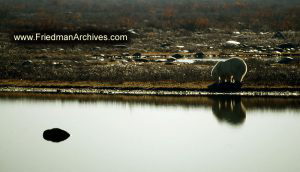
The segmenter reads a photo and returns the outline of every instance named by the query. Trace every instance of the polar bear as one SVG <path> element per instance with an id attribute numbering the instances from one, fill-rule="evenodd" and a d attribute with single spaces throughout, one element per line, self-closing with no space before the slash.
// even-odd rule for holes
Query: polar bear
<path id="1" fill-rule="evenodd" d="M 216 64 L 213 68 L 211 72 L 211 76 L 219 83 L 229 82 L 232 83 L 241 83 L 243 79 L 246 74 L 247 70 L 247 66 L 245 62 L 245 61 L 240 58 L 234 57 L 235 58 L 231 58 L 225 61 L 221 61 Z"/>

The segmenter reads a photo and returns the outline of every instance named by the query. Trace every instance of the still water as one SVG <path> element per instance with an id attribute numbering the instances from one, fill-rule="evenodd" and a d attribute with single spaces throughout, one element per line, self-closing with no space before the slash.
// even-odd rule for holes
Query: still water
<path id="1" fill-rule="evenodd" d="M 196 97 L 162 97 L 140 96 L 105 96 L 89 95 L 83 96 L 63 95 L 59 96 L 49 95 L 13 95 L 1 94 L 0 99 L 0 171 L 7 172 L 77 172 L 90 171 L 113 172 L 194 172 L 204 171 L 211 172 L 222 172 L 226 171 L 237 172 L 245 171 L 280 172 L 284 171 L 295 172 L 300 171 L 300 99 L 274 98 Z M 65 130 L 71 135 L 67 140 L 57 143 L 50 142 L 43 139 L 43 131 L 55 127 Z"/>

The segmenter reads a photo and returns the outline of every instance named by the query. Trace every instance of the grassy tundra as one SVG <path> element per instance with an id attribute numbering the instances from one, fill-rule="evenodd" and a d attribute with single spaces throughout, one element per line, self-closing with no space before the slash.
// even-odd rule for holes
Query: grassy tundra
<path id="1" fill-rule="evenodd" d="M 133 61 L 129 62 L 122 60 L 113 60 L 109 59 L 101 60 L 88 60 L 77 57 L 71 60 L 66 58 L 61 59 L 41 58 L 37 58 L 29 60 L 21 59 L 2 59 L 0 63 L 0 80 L 1 85 L 39 85 L 57 85 L 68 86 L 72 85 L 96 86 L 136 87 L 169 87 L 192 88 L 205 88 L 208 84 L 213 82 L 211 75 L 211 70 L 216 62 L 210 61 L 198 61 L 190 64 L 174 62 L 170 64 L 163 62 L 157 62 L 153 60 L 149 60 L 149 62 L 137 62 Z M 244 87 L 300 87 L 300 72 L 299 63 L 287 64 L 279 64 L 275 61 L 269 60 L 265 60 L 258 58 L 249 57 L 244 59 L 248 66 L 248 72 L 244 79 Z"/>
<path id="2" fill-rule="evenodd" d="M 285 32 L 287 39 L 280 39 L 272 38 L 274 33 L 270 33 L 258 34 L 250 32 L 241 32 L 239 36 L 233 33 L 217 32 L 185 32 L 171 31 L 165 32 L 149 31 L 144 33 L 139 37 L 134 39 L 123 48 L 115 48 L 113 45 L 103 46 L 88 44 L 71 45 L 67 44 L 44 44 L 42 45 L 18 44 L 10 42 L 7 36 L 2 35 L 0 42 L 0 85 L 5 86 L 14 85 L 25 86 L 69 86 L 130 87 L 151 88 L 155 87 L 182 88 L 205 88 L 214 81 L 211 75 L 211 70 L 217 62 L 212 60 L 216 58 L 229 58 L 228 54 L 239 55 L 244 59 L 249 70 L 243 80 L 244 88 L 250 87 L 255 88 L 287 88 L 291 87 L 296 88 L 300 88 L 300 74 L 299 61 L 297 56 L 292 56 L 296 59 L 293 63 L 285 64 L 280 64 L 276 62 L 281 58 L 277 54 L 276 47 L 281 44 L 288 42 L 292 42 L 299 45 L 300 32 Z M 166 62 L 169 57 L 175 53 L 183 54 L 185 58 L 194 59 L 197 52 L 204 52 L 206 61 L 198 61 L 193 63 L 173 62 Z M 292 50 L 286 50 L 280 55 L 300 54 L 300 46 Z M 241 46 L 226 46 L 224 43 L 228 40 L 236 40 L 241 42 Z M 127 54 L 132 55 L 137 52 L 141 52 L 144 58 L 137 60 Z M 189 53 L 181 52 L 188 49 Z"/>

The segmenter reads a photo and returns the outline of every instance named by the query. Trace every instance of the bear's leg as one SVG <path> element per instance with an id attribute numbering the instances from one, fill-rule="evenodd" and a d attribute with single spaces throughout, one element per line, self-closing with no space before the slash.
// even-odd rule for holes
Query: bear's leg
<path id="1" fill-rule="evenodd" d="M 241 83 L 241 76 L 239 74 L 235 74 L 234 76 L 233 74 L 233 78 L 236 84 Z"/>
<path id="2" fill-rule="evenodd" d="M 219 83 L 225 83 L 226 81 L 226 76 L 220 76 L 221 82 Z"/>
<path id="3" fill-rule="evenodd" d="M 215 83 L 220 84 L 221 82 L 221 77 L 217 77 L 217 79 Z"/>
<path id="4" fill-rule="evenodd" d="M 229 82 L 232 83 L 233 83 L 233 76 L 231 74 L 229 77 Z"/>
<path id="5" fill-rule="evenodd" d="M 226 81 L 227 83 L 231 83 L 232 81 L 232 77 L 233 76 L 230 75 L 226 76 Z"/>

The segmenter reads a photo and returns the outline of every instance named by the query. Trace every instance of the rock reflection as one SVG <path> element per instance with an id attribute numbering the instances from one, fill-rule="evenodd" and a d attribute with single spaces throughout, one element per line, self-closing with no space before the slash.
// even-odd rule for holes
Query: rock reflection
<path id="1" fill-rule="evenodd" d="M 213 114 L 214 114 L 220 122 L 225 121 L 230 124 L 235 125 L 240 125 L 244 123 L 246 116 L 246 110 L 241 100 L 241 97 L 223 96 L 217 96 L 219 97 L 214 97 L 212 98 L 213 102 L 212 109 Z"/>

